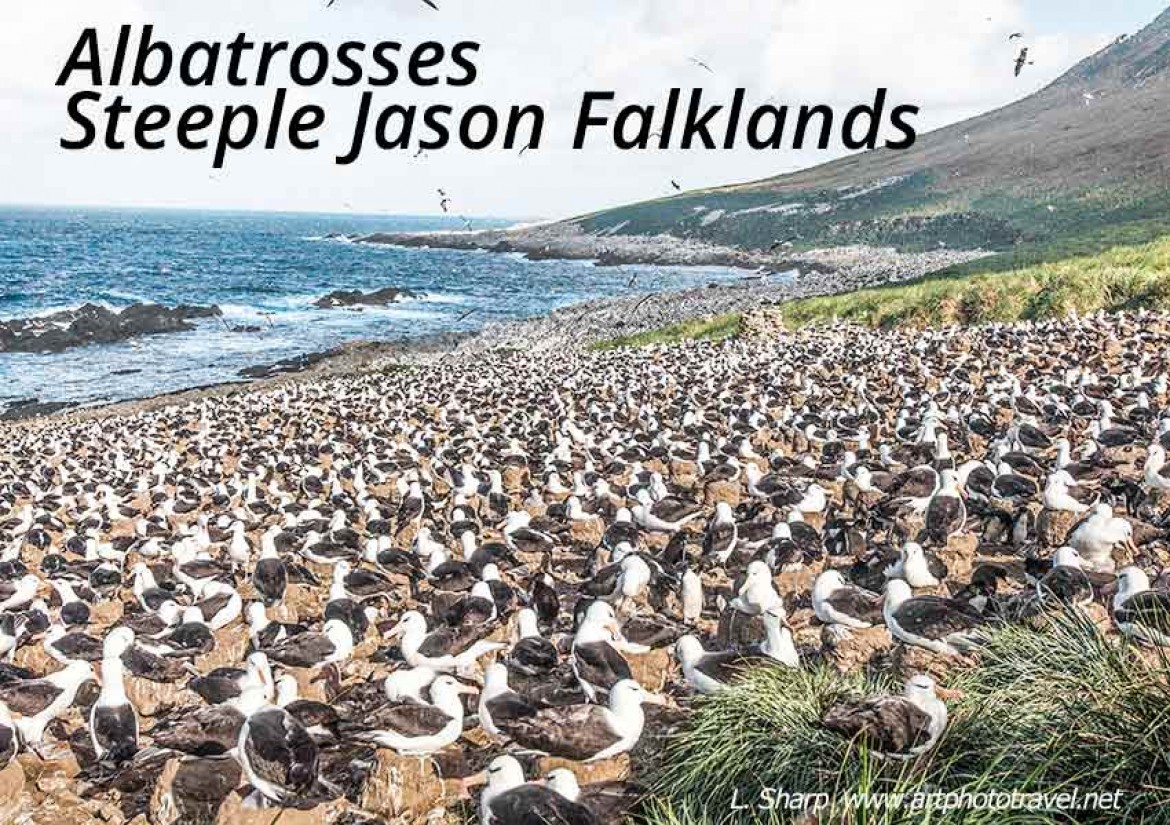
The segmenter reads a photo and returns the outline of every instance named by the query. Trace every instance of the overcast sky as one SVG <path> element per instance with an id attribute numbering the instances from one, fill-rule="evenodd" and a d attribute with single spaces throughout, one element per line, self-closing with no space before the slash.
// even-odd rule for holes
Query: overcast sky
<path id="1" fill-rule="evenodd" d="M 11 9 L 0 32 L 0 202 L 416 214 L 439 212 L 436 188 L 443 187 L 460 214 L 517 217 L 558 217 L 669 193 L 671 178 L 688 188 L 759 178 L 829 160 L 833 152 L 716 151 L 620 151 L 599 140 L 582 152 L 569 149 L 577 105 L 585 89 L 612 89 L 621 103 L 662 103 L 670 86 L 703 87 L 712 103 L 728 101 L 738 85 L 758 101 L 849 105 L 871 99 L 875 87 L 888 86 L 895 100 L 919 104 L 918 130 L 941 126 L 1017 99 L 1048 83 L 1077 60 L 1155 18 L 1167 0 L 572 0 L 438 0 L 438 13 L 416 0 L 337 0 L 331 9 L 319 0 L 40 0 Z M 297 93 L 296 101 L 320 103 L 329 114 L 321 151 L 251 151 L 230 157 L 224 170 L 212 174 L 210 154 L 170 149 L 160 152 L 63 151 L 57 141 L 77 130 L 66 117 L 67 92 L 53 83 L 84 26 L 95 25 L 111 46 L 120 23 L 148 23 L 171 44 L 230 39 L 241 30 L 254 40 L 399 41 L 480 41 L 478 82 L 464 90 L 419 90 L 400 84 L 376 93 L 382 103 L 543 104 L 549 116 L 540 151 L 468 151 L 453 147 L 415 160 L 412 152 L 367 150 L 359 164 L 339 168 L 332 159 L 347 149 L 361 89 L 322 87 Z M 174 105 L 266 101 L 273 90 L 244 91 L 221 84 L 207 91 L 124 89 L 130 104 L 160 101 Z M 1006 39 L 1020 30 L 1035 62 L 1017 80 L 1010 71 L 1019 42 Z M 710 65 L 713 75 L 690 61 L 693 56 Z"/>

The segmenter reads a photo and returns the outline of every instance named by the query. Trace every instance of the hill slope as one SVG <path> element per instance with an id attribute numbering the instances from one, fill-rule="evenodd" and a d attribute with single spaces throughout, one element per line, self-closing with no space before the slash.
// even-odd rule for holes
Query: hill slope
<path id="1" fill-rule="evenodd" d="M 784 176 L 612 209 L 564 222 L 588 233 L 608 236 L 664 234 L 745 249 L 766 249 L 779 240 L 789 240 L 796 249 L 855 243 L 891 245 L 907 251 L 948 247 L 1020 252 L 1022 257 L 1043 257 L 1054 244 L 1062 252 L 1095 250 L 1116 242 L 1140 242 L 1170 230 L 1170 121 L 1164 117 L 1170 98 L 1170 8 L 1140 32 L 1085 59 L 1043 90 L 1008 106 L 922 136 L 911 150 L 897 152 L 884 149 L 860 154 Z"/>

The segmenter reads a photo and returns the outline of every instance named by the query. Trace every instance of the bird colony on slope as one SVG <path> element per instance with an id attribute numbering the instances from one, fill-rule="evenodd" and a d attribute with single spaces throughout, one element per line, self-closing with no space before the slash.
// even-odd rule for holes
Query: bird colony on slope
<path id="1" fill-rule="evenodd" d="M 1032 618 L 1061 603 L 1085 606 L 1101 622 L 1152 645 L 1170 644 L 1161 497 L 1170 487 L 1166 362 L 1170 317 L 1147 313 L 962 330 L 876 332 L 845 328 L 635 351 L 561 353 L 533 362 L 520 353 L 487 354 L 414 369 L 257 388 L 176 407 L 91 421 L 44 421 L 6 429 L 0 486 L 0 756 L 11 770 L 76 758 L 80 807 L 155 822 L 242 821 L 251 808 L 315 808 L 327 822 L 361 823 L 455 808 L 469 792 L 483 822 L 613 822 L 639 800 L 638 775 L 684 718 L 690 695 L 720 692 L 747 667 L 862 667 L 895 657 L 906 680 L 903 695 L 858 697 L 826 709 L 824 726 L 899 759 L 931 749 L 947 725 L 944 661 L 969 659 L 996 624 Z M 418 793 L 383 793 L 378 787 L 408 774 Z"/>

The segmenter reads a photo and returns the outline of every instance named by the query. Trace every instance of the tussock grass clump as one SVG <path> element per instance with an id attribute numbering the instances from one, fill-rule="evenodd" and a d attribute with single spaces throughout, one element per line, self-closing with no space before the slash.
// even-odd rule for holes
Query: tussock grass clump
<path id="1" fill-rule="evenodd" d="M 1072 310 L 1083 314 L 1101 310 L 1116 311 L 1140 308 L 1170 309 L 1170 235 L 1149 243 L 1116 247 L 1094 254 L 1021 267 L 1001 272 L 971 275 L 938 275 L 907 283 L 787 302 L 782 308 L 786 324 L 794 328 L 838 319 L 874 327 L 946 325 L 1060 318 Z"/>
<path id="2" fill-rule="evenodd" d="M 1081 614 L 1057 615 L 1044 631 L 1009 625 L 993 633 L 977 667 L 955 672 L 946 684 L 962 697 L 948 702 L 951 723 L 934 751 L 915 760 L 899 762 L 878 757 L 822 728 L 819 722 L 827 706 L 838 698 L 900 689 L 882 676 L 841 675 L 827 668 L 801 672 L 773 669 L 753 671 L 732 689 L 697 703 L 692 724 L 673 744 L 653 775 L 655 794 L 645 819 L 654 825 L 688 825 L 693 822 L 813 822 L 867 825 L 882 823 L 954 823 L 964 825 L 1081 822 L 1170 822 L 1170 664 L 1163 657 L 1112 641 Z M 1093 810 L 1056 811 L 1040 800 L 1028 809 L 944 808 L 943 794 L 990 792 L 1057 795 L 1121 792 Z M 741 807 L 759 803 L 764 788 L 828 796 L 817 820 L 802 820 L 803 811 Z M 860 806 L 856 794 L 869 792 L 901 795 L 901 804 Z M 929 793 L 936 793 L 934 810 L 923 807 Z"/>
<path id="3" fill-rule="evenodd" d="M 740 333 L 741 318 L 739 314 L 733 313 L 702 319 L 694 320 L 671 326 L 597 343 L 591 347 L 597 350 L 608 350 L 623 347 L 640 347 L 656 344 L 669 344 L 689 340 L 701 340 L 718 341 L 736 336 Z"/>

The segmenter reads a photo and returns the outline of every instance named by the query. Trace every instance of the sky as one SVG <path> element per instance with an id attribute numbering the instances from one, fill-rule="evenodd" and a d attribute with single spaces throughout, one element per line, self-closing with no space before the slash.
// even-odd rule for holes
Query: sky
<path id="1" fill-rule="evenodd" d="M 619 104 L 663 104 L 670 87 L 701 88 L 710 103 L 727 103 L 738 86 L 756 103 L 829 103 L 842 109 L 871 100 L 877 86 L 889 87 L 891 99 L 922 107 L 914 123 L 920 133 L 987 111 L 1038 90 L 1083 57 L 1154 19 L 1168 0 L 633 0 L 438 0 L 437 12 L 417 0 L 320 0 L 44 0 L 26 5 L 0 29 L 0 203 L 201 208 L 384 214 L 440 214 L 440 187 L 458 214 L 528 219 L 561 217 L 670 194 L 672 179 L 688 189 L 765 177 L 831 160 L 845 150 L 618 150 L 606 139 L 595 139 L 581 152 L 570 149 L 582 92 L 612 89 Z M 475 152 L 454 146 L 416 158 L 413 151 L 383 151 L 369 145 L 358 163 L 342 167 L 333 161 L 349 147 L 361 90 L 322 86 L 292 92 L 291 102 L 320 104 L 328 115 L 318 152 L 252 149 L 229 156 L 223 170 L 213 170 L 210 152 L 187 152 L 172 145 L 163 151 L 63 150 L 58 141 L 78 131 L 67 115 L 68 96 L 87 85 L 76 80 L 64 90 L 54 83 L 85 26 L 97 26 L 104 49 L 111 50 L 120 24 L 146 24 L 173 45 L 231 39 L 241 31 L 254 41 L 401 41 L 407 48 L 425 40 L 479 42 L 478 79 L 471 87 L 426 89 L 400 84 L 376 92 L 379 104 L 536 104 L 544 106 L 548 116 L 540 148 L 523 154 L 499 148 Z M 176 87 L 103 89 L 106 101 L 120 91 L 131 106 L 165 102 L 175 110 L 194 104 L 268 103 L 276 85 L 290 85 L 282 65 L 268 88 L 239 90 L 224 83 L 197 91 Z M 1033 63 L 1016 79 L 1011 69 L 1020 43 L 1027 43 Z"/>

